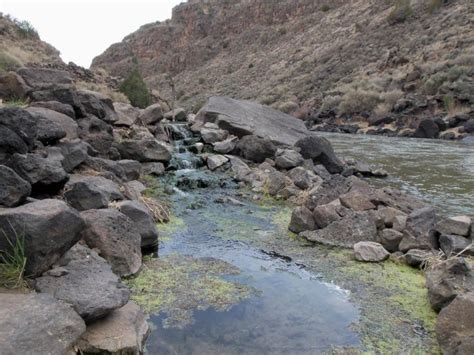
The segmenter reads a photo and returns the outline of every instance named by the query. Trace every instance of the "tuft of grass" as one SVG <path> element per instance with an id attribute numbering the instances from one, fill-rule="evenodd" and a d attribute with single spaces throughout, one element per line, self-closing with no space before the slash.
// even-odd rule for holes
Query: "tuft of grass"
<path id="1" fill-rule="evenodd" d="M 413 14 L 413 10 L 411 6 L 410 0 L 396 0 L 395 3 L 394 7 L 390 13 L 387 18 L 387 21 L 391 24 L 403 23 L 404 22 Z"/>
<path id="2" fill-rule="evenodd" d="M 25 107 L 28 105 L 28 101 L 25 99 L 9 99 L 11 100 L 4 101 L 3 104 L 4 106 L 13 107 Z"/>
<path id="3" fill-rule="evenodd" d="M 4 251 L 0 251 L 0 287 L 4 287 L 9 289 L 24 288 L 26 285 L 24 278 L 25 269 L 27 260 L 25 253 L 24 241 L 24 237 L 15 232 L 15 239 L 11 240 L 2 230 L 3 235 L 9 246 L 10 250 Z"/>

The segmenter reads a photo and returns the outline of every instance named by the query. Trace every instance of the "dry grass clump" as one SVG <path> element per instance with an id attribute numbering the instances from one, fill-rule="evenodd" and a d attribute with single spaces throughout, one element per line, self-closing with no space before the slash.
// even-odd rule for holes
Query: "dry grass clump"
<path id="1" fill-rule="evenodd" d="M 76 88 L 80 90 L 88 90 L 100 93 L 110 98 L 114 102 L 130 103 L 127 97 L 122 93 L 118 91 L 112 89 L 104 84 L 100 84 L 82 81 L 79 81 L 75 83 Z"/>
<path id="2" fill-rule="evenodd" d="M 395 0 L 394 8 L 392 9 L 387 18 L 387 20 L 390 24 L 394 24 L 401 23 L 407 20 L 413 13 L 413 9 L 412 9 L 410 0 Z"/>
<path id="3" fill-rule="evenodd" d="M 424 260 L 421 265 L 421 269 L 425 271 L 435 269 L 448 260 L 461 257 L 467 250 L 473 248 L 474 244 L 472 241 L 468 246 L 458 253 L 450 255 L 447 255 L 441 250 L 436 254 Z M 469 256 L 468 260 L 472 265 L 473 257 Z"/>
<path id="4" fill-rule="evenodd" d="M 159 201 L 156 199 L 142 195 L 140 198 L 140 202 L 144 204 L 149 210 L 152 214 L 153 219 L 157 223 L 166 223 L 170 221 L 171 215 L 170 209 L 167 203 Z"/>

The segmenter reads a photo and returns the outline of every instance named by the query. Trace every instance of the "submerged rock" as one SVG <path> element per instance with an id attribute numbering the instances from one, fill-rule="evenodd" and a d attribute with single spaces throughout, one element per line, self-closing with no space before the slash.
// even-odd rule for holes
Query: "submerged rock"
<path id="1" fill-rule="evenodd" d="M 85 330 L 85 323 L 70 306 L 45 294 L 10 294 L 0 293 L 0 348 L 0 354 L 5 355 L 30 354 L 67 354 Z"/>
<path id="2" fill-rule="evenodd" d="M 35 289 L 40 292 L 50 294 L 56 298 L 70 304 L 74 309 L 86 322 L 90 322 L 106 315 L 127 303 L 129 295 L 128 289 L 122 284 L 117 276 L 113 273 L 109 264 L 95 252 L 80 244 L 76 244 L 72 249 L 68 251 L 58 263 L 58 268 L 62 269 L 62 273 L 55 273 L 55 269 L 49 271 L 35 280 Z"/>
<path id="3" fill-rule="evenodd" d="M 137 354 L 142 354 L 145 341 L 150 329 L 147 323 L 147 317 L 134 302 L 129 302 L 124 306 L 114 311 L 103 319 L 99 320 L 88 326 L 86 331 L 81 337 L 78 343 L 78 347 L 82 352 L 87 353 Z"/>

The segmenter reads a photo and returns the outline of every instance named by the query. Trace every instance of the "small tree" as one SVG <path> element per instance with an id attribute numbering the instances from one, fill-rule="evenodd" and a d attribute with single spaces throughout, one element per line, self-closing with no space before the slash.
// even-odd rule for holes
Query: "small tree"
<path id="1" fill-rule="evenodd" d="M 136 67 L 121 84 L 119 90 L 127 96 L 133 106 L 144 108 L 151 104 L 151 96 L 149 90 L 140 73 Z"/>

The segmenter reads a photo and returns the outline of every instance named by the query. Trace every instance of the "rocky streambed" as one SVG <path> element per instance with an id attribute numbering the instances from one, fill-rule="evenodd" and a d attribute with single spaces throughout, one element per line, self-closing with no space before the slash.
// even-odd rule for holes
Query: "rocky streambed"
<path id="1" fill-rule="evenodd" d="M 0 353 L 207 353 L 296 353 L 307 354 L 331 352 L 469 352 L 473 345 L 471 308 L 473 287 L 472 252 L 473 227 L 470 217 L 443 215 L 418 197 L 368 181 L 367 177 L 386 177 L 387 171 L 351 159 L 341 160 L 328 140 L 308 132 L 303 123 L 278 111 L 250 102 L 214 97 L 194 116 L 179 108 L 166 113 L 160 103 L 140 110 L 90 91 L 77 90 L 66 71 L 24 68 L 1 79 L 3 93 L 21 95 L 29 101 L 24 107 L 0 107 L 0 187 L 1 265 Z"/>

